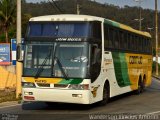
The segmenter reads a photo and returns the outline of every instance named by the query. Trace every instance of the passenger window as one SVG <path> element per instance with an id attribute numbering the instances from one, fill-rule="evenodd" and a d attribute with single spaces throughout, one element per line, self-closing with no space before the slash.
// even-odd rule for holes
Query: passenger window
<path id="1" fill-rule="evenodd" d="M 114 39 L 113 41 L 114 35 L 114 31 L 111 27 L 109 30 L 109 48 L 114 48 Z"/>
<path id="2" fill-rule="evenodd" d="M 138 36 L 135 36 L 135 51 L 138 51 L 138 47 L 137 49 L 138 45 Z"/>
<path id="3" fill-rule="evenodd" d="M 125 39 L 124 38 L 124 34 L 121 30 L 119 33 L 120 43 L 120 49 L 124 49 Z"/>
<path id="4" fill-rule="evenodd" d="M 127 33 L 124 33 L 124 42 L 125 40 L 124 45 L 124 49 L 127 50 L 128 46 L 127 42 L 128 44 L 127 37 Z"/>
<path id="5" fill-rule="evenodd" d="M 114 39 L 115 41 L 115 49 L 119 49 L 119 40 L 118 31 L 115 31 Z"/>
<path id="6" fill-rule="evenodd" d="M 109 46 L 109 30 L 107 26 L 104 26 L 104 47 L 106 50 Z"/>

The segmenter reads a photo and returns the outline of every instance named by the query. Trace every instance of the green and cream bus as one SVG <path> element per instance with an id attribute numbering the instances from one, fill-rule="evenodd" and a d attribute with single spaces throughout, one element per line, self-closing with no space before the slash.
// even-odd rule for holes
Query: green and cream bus
<path id="1" fill-rule="evenodd" d="M 152 53 L 151 36 L 149 33 L 136 30 L 130 27 L 108 19 L 85 15 L 52 15 L 46 16 L 35 17 L 30 19 L 24 43 L 25 47 L 24 54 L 23 68 L 22 83 L 22 96 L 24 101 L 32 101 L 55 102 L 86 104 L 91 104 L 99 101 L 102 104 L 106 104 L 109 98 L 132 91 L 136 91 L 138 93 L 142 93 L 143 89 L 151 84 L 152 60 Z"/>

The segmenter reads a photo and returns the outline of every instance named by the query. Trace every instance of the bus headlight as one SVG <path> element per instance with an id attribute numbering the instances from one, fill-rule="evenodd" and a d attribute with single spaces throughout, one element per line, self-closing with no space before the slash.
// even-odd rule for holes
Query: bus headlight
<path id="1" fill-rule="evenodd" d="M 27 88 L 35 88 L 36 87 L 34 83 L 28 82 L 22 82 L 22 87 Z"/>
<path id="2" fill-rule="evenodd" d="M 79 90 L 88 90 L 89 88 L 89 84 L 70 84 L 69 87 L 70 89 Z"/>

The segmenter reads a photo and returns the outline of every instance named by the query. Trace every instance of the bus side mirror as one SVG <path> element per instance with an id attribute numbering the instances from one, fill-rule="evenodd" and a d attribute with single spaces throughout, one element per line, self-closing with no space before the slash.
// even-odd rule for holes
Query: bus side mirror
<path id="1" fill-rule="evenodd" d="M 20 42 L 17 46 L 17 50 L 16 53 L 17 51 L 16 56 L 16 60 L 19 62 L 23 62 L 24 48 L 24 44 L 23 46 Z"/>

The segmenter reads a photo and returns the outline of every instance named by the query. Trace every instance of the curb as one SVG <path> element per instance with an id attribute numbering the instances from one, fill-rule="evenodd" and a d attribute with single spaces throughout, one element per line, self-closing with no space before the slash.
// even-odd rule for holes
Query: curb
<path id="1" fill-rule="evenodd" d="M 157 78 L 155 79 L 160 80 L 160 77 L 159 77 L 152 75 L 152 77 Z"/>

